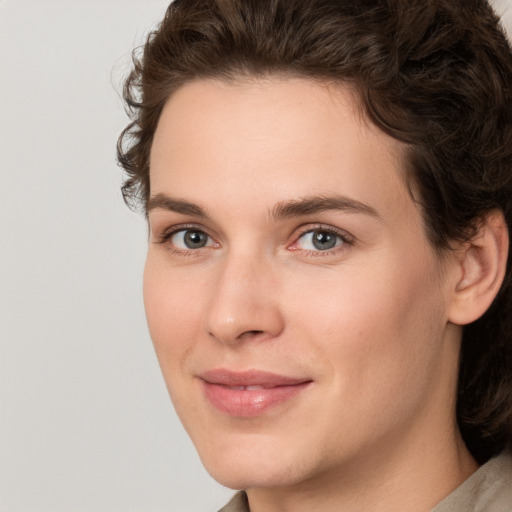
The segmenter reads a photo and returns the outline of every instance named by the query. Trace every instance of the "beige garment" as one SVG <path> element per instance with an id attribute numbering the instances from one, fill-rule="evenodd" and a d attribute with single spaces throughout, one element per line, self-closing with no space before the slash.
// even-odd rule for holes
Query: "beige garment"
<path id="1" fill-rule="evenodd" d="M 512 512 L 512 453 L 506 452 L 497 457 L 492 459 L 482 466 L 460 486 L 434 508 L 431 512 Z M 235 495 L 229 503 L 218 512 L 250 512 L 246 494 L 242 491 Z"/>
<path id="2" fill-rule="evenodd" d="M 492 459 L 482 466 L 470 477 L 430 512 L 512 512 L 512 453 L 506 452 L 497 457 Z"/>
<path id="3" fill-rule="evenodd" d="M 241 491 L 236 494 L 232 498 L 227 505 L 226 505 L 221 509 L 217 512 L 250 512 L 248 505 L 247 497 L 244 491 Z"/>

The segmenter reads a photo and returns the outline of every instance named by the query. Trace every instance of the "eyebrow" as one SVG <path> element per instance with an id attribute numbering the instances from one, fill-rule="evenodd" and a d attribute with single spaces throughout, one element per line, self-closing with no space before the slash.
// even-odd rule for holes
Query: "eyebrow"
<path id="1" fill-rule="evenodd" d="M 294 217 L 306 216 L 326 211 L 334 210 L 365 214 L 379 219 L 381 218 L 377 211 L 372 207 L 366 204 L 348 197 L 340 195 L 330 195 L 326 196 L 314 196 L 306 197 L 296 200 L 292 200 L 277 204 L 271 211 L 271 219 L 278 220 Z"/>
<path id="2" fill-rule="evenodd" d="M 203 218 L 207 217 L 206 211 L 198 205 L 184 200 L 172 198 L 164 194 L 157 194 L 154 196 L 150 197 L 147 204 L 146 211 L 148 213 L 153 210 L 158 208 L 182 214 L 195 216 Z"/>
<path id="3" fill-rule="evenodd" d="M 381 218 L 377 211 L 372 207 L 357 200 L 340 195 L 319 196 L 310 196 L 294 200 L 285 201 L 277 204 L 270 210 L 270 218 L 275 221 L 296 217 L 306 216 L 326 211 L 334 210 L 365 214 L 379 219 Z M 152 210 L 159 208 L 185 215 L 190 215 L 202 218 L 207 218 L 208 216 L 205 210 L 198 205 L 185 200 L 170 197 L 164 194 L 157 194 L 149 199 L 146 210 L 148 214 Z"/>

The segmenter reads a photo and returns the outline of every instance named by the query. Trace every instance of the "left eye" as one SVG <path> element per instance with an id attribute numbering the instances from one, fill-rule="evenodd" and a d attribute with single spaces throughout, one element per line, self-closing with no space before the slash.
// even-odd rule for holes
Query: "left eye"
<path id="1" fill-rule="evenodd" d="M 190 229 L 182 229 L 171 235 L 170 240 L 173 246 L 179 249 L 185 250 L 198 249 L 213 245 L 213 241 L 209 235 L 202 230 L 188 228 Z"/>
<path id="2" fill-rule="evenodd" d="M 323 230 L 312 230 L 301 235 L 297 242 L 297 247 L 304 250 L 317 251 L 324 251 L 332 249 L 343 244 L 344 242 L 343 238 L 339 235 L 331 231 Z"/>

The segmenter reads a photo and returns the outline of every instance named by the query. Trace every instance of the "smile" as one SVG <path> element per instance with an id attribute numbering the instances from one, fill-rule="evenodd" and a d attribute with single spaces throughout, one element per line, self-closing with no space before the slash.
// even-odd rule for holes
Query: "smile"
<path id="1" fill-rule="evenodd" d="M 205 397 L 216 409 L 223 413 L 231 416 L 248 418 L 258 416 L 279 405 L 295 397 L 307 388 L 313 381 L 309 379 L 288 377 L 260 371 L 234 372 L 227 370 L 212 370 L 201 375 Z"/>

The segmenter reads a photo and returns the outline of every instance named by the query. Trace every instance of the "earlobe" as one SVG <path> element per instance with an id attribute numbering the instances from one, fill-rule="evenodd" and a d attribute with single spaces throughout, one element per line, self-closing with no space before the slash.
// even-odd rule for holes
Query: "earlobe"
<path id="1" fill-rule="evenodd" d="M 456 283 L 451 301 L 448 321 L 458 325 L 466 325 L 480 318 L 489 307 L 500 290 L 505 274 L 508 254 L 509 236 L 505 220 L 501 211 L 494 211 L 483 218 L 474 237 L 463 245 L 460 250 L 458 261 L 460 268 L 459 278 Z"/>

